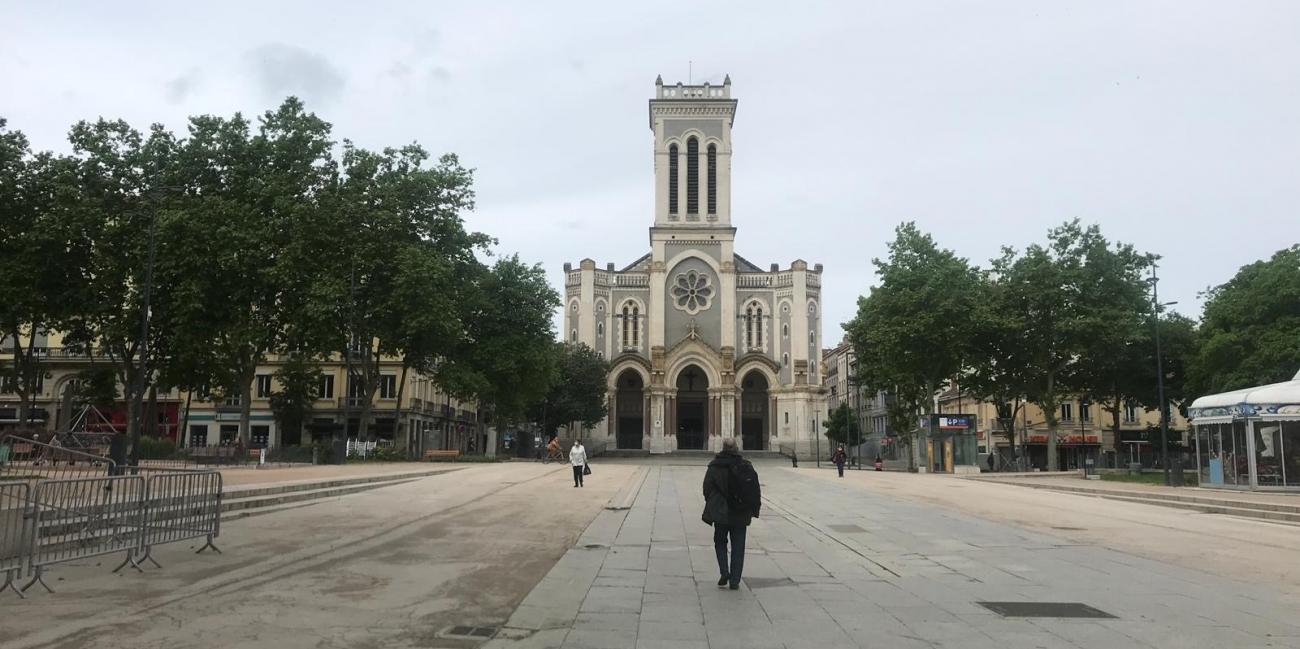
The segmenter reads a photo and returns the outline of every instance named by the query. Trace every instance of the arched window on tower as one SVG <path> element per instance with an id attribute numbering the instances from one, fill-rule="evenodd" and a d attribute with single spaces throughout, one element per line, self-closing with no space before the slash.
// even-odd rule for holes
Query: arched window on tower
<path id="1" fill-rule="evenodd" d="M 754 348 L 754 309 L 752 305 L 746 308 L 745 324 L 746 322 L 746 350 Z"/>
<path id="2" fill-rule="evenodd" d="M 638 347 L 639 347 L 639 306 L 634 305 L 632 308 L 632 345 Z"/>
<path id="3" fill-rule="evenodd" d="M 687 214 L 699 214 L 699 202 L 698 187 L 699 181 L 698 140 L 694 137 L 690 137 L 687 142 Z"/>
<path id="4" fill-rule="evenodd" d="M 717 176 L 716 172 L 717 168 L 717 153 L 715 144 L 710 144 L 707 149 L 707 212 L 711 215 L 715 215 L 717 211 Z"/>
<path id="5" fill-rule="evenodd" d="M 675 143 L 669 146 L 669 163 L 668 180 L 669 186 L 668 190 L 669 194 L 668 201 L 669 209 L 669 213 L 674 214 L 678 214 L 678 179 L 679 173 L 678 166 L 678 147 Z"/>
<path id="6" fill-rule="evenodd" d="M 624 346 L 628 346 L 630 339 L 629 334 L 631 325 L 630 320 L 630 305 L 624 305 L 621 316 L 622 320 L 622 336 L 621 341 Z"/>

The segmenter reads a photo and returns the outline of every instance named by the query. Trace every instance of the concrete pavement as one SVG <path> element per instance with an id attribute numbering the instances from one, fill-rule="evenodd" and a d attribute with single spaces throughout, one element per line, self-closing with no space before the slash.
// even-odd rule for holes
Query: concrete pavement
<path id="1" fill-rule="evenodd" d="M 719 590 L 709 528 L 699 522 L 701 468 L 654 465 L 630 512 L 602 511 L 576 544 L 527 597 L 489 647 L 494 649 L 581 648 L 949 647 L 1140 648 L 1300 647 L 1300 622 L 1295 613 L 1295 580 L 1286 588 L 1223 574 L 1232 563 L 1214 563 L 1209 571 L 1143 556 L 1141 546 L 1125 539 L 1127 550 L 1113 549 L 1105 542 L 1078 542 L 1067 535 L 1087 528 L 1095 514 L 1069 515 L 1073 496 L 1049 493 L 1057 512 L 1044 520 L 1057 525 L 1020 526 L 1003 519 L 971 515 L 953 507 L 961 498 L 929 495 L 980 483 L 935 476 L 864 473 L 839 480 L 829 471 L 793 470 L 772 464 L 760 467 L 768 506 L 750 530 L 742 591 Z M 979 605 L 978 601 L 1079 602 L 1115 616 L 1107 619 L 1005 618 Z M 1181 530 L 1178 548 L 1188 543 L 1245 542 L 1255 530 L 1237 531 L 1235 539 Z M 1293 545 L 1283 551 L 1252 549 L 1256 562 L 1275 568 L 1298 557 Z M 1010 490 L 999 506 L 1017 512 L 1016 497 L 1040 493 L 1003 485 L 981 485 Z M 1106 502 L 1125 516 L 1149 514 L 1152 507 Z"/>

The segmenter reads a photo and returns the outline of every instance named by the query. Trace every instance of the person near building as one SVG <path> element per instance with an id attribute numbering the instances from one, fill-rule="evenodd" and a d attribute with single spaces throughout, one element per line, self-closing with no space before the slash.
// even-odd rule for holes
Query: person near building
<path id="1" fill-rule="evenodd" d="M 574 480 L 574 487 L 578 488 L 583 486 L 583 479 L 587 464 L 587 456 L 586 451 L 580 440 L 575 441 L 569 452 L 569 461 L 572 467 Z"/>
<path id="2" fill-rule="evenodd" d="M 757 475 L 752 464 L 741 456 L 734 437 L 723 438 L 722 449 L 709 464 L 703 482 L 705 505 L 702 521 L 714 527 L 714 545 L 720 572 L 719 587 L 727 586 L 732 590 L 738 590 L 742 578 L 746 531 L 752 519 L 758 516 L 761 504 L 761 492 Z M 728 541 L 730 541 L 730 561 L 728 561 Z"/>
<path id="3" fill-rule="evenodd" d="M 831 457 L 831 461 L 836 467 L 840 478 L 844 477 L 844 467 L 847 460 L 847 456 L 844 447 L 841 445 L 836 448 Z"/>

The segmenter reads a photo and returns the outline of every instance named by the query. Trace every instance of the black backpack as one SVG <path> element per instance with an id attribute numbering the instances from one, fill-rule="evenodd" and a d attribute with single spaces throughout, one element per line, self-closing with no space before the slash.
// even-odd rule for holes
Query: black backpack
<path id="1" fill-rule="evenodd" d="M 729 471 L 730 476 L 727 495 L 729 505 L 735 510 L 748 512 L 754 517 L 758 517 L 761 504 L 761 492 L 758 477 L 751 463 L 745 459 L 731 465 Z"/>

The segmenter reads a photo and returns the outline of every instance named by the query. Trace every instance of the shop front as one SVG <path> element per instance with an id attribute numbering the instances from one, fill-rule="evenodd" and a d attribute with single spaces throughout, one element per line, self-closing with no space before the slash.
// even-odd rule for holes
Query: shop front
<path id="1" fill-rule="evenodd" d="M 1201 486 L 1234 489 L 1300 491 L 1300 372 L 1290 381 L 1202 397 L 1194 401 L 1188 411 L 1193 429 L 1194 446 Z"/>

